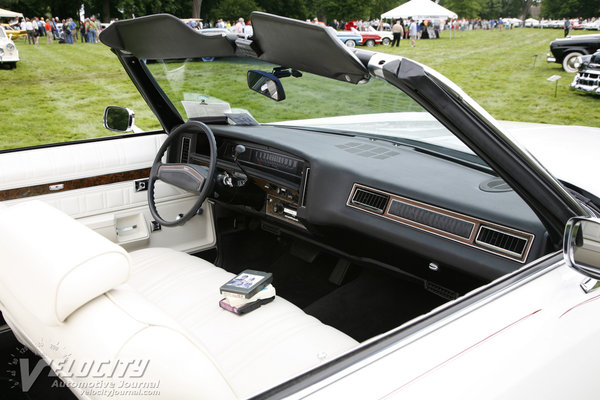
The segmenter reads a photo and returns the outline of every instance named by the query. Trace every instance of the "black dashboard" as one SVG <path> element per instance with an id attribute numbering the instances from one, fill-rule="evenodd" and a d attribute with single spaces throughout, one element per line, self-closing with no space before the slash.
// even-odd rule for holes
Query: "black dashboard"
<path id="1" fill-rule="evenodd" d="M 262 217 L 266 222 L 354 254 L 359 257 L 393 262 L 404 251 L 414 252 L 434 263 L 446 265 L 485 279 L 491 279 L 514 270 L 548 251 L 545 227 L 521 198 L 489 171 L 459 163 L 454 160 L 388 141 L 274 126 L 242 127 L 216 125 L 212 127 L 217 143 L 219 176 L 213 200 Z M 201 137 L 186 136 L 174 152 L 180 162 L 205 163 L 208 158 L 208 147 Z M 384 252 L 382 242 L 388 244 Z"/>

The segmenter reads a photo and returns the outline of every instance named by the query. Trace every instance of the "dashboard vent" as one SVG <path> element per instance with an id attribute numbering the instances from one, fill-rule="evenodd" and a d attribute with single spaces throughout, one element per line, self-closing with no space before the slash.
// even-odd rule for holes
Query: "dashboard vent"
<path id="1" fill-rule="evenodd" d="M 385 147 L 378 146 L 370 144 L 357 142 L 349 142 L 347 143 L 341 144 L 335 146 L 347 152 L 354 154 L 358 156 L 370 158 L 383 160 L 401 154 L 397 151 L 391 150 Z"/>
<path id="2" fill-rule="evenodd" d="M 471 235 L 474 225 L 473 223 L 419 207 L 395 200 L 393 200 L 389 210 L 389 214 L 398 217 L 408 220 L 458 236 L 468 239 Z"/>
<path id="3" fill-rule="evenodd" d="M 495 229 L 485 226 L 481 226 L 476 238 L 476 244 L 496 250 L 512 256 L 522 257 L 527 245 L 528 240 L 520 236 Z"/>
<path id="4" fill-rule="evenodd" d="M 351 204 L 368 210 L 382 214 L 386 207 L 389 200 L 389 196 L 378 193 L 360 188 L 357 188 L 355 191 L 351 200 Z"/>
<path id="5" fill-rule="evenodd" d="M 182 138 L 181 153 L 181 162 L 184 163 L 188 163 L 189 161 L 189 155 L 190 151 L 191 139 L 187 137 Z"/>

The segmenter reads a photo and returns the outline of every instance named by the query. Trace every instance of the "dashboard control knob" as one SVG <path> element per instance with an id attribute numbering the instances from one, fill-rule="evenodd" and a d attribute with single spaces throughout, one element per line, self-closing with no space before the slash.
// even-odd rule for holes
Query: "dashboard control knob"
<path id="1" fill-rule="evenodd" d="M 275 204 L 273 208 L 273 211 L 278 214 L 282 214 L 284 210 L 284 206 L 282 204 L 278 203 L 279 204 Z"/>

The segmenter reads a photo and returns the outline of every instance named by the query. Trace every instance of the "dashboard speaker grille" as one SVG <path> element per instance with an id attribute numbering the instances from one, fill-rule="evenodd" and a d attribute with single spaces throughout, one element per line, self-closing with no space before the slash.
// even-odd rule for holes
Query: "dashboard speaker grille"
<path id="1" fill-rule="evenodd" d="M 351 202 L 353 205 L 372 211 L 382 214 L 386 207 L 389 200 L 389 196 L 388 196 L 359 188 L 357 188 L 354 193 Z"/>
<path id="2" fill-rule="evenodd" d="M 500 251 L 510 255 L 514 255 L 521 257 L 527 246 L 527 239 L 522 237 L 485 226 L 481 226 L 476 238 L 476 243 L 482 246 L 489 247 L 498 251 Z"/>
<path id="3" fill-rule="evenodd" d="M 395 200 L 393 200 L 388 213 L 395 216 L 446 232 L 468 239 L 470 236 L 474 227 L 473 223 L 429 210 Z"/>

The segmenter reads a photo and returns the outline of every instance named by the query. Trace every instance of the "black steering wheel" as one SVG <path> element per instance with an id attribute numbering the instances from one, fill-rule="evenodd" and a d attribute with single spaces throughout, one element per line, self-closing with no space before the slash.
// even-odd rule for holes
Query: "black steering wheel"
<path id="1" fill-rule="evenodd" d="M 160 148 L 155 158 L 150 172 L 148 188 L 148 202 L 151 214 L 161 225 L 168 227 L 182 225 L 194 216 L 200 208 L 213 187 L 216 173 L 217 156 L 216 143 L 213 133 L 209 127 L 203 123 L 196 121 L 187 121 L 170 132 L 167 138 Z M 209 167 L 186 163 L 162 163 L 162 159 L 166 151 L 183 133 L 191 134 L 205 134 L 210 148 Z M 179 218 L 173 221 L 167 221 L 160 216 L 156 208 L 155 193 L 155 184 L 158 179 L 199 196 L 193 207 Z"/>

